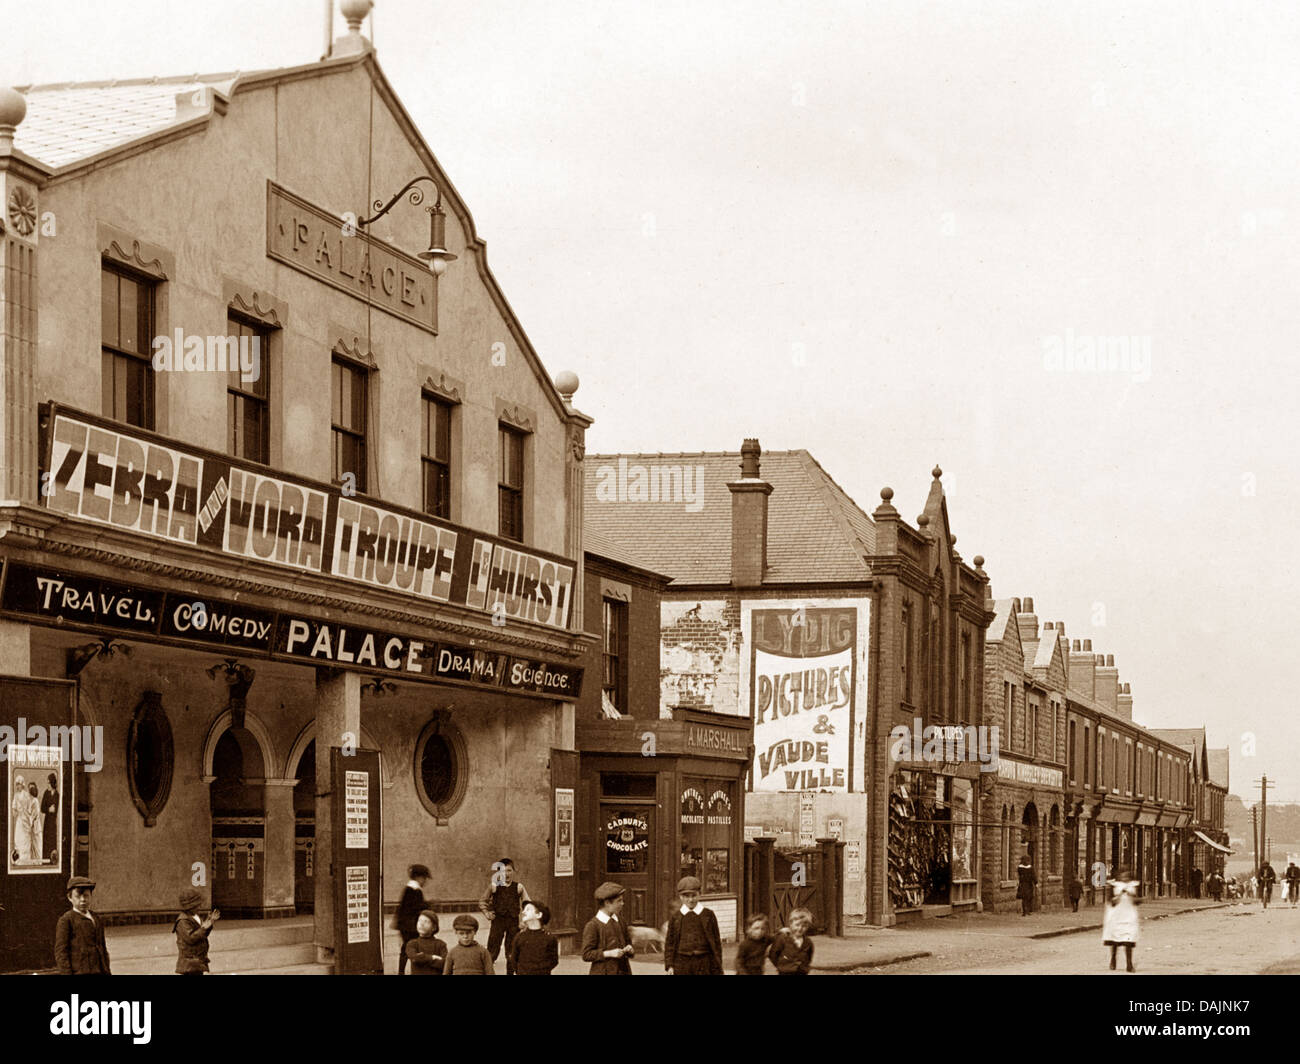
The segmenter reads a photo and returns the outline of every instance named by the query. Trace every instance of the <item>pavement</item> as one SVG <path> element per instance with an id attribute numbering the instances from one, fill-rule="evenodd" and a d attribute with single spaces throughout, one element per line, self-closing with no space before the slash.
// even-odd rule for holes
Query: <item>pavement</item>
<path id="1" fill-rule="evenodd" d="M 813 936 L 814 950 L 813 974 L 831 974 L 884 969 L 950 949 L 967 936 L 993 936 L 1034 940 L 1088 932 L 1101 932 L 1102 907 L 1082 908 L 1078 911 L 1040 911 L 1026 917 L 1016 913 L 975 913 L 920 920 L 895 927 L 847 926 L 843 937 Z M 1192 898 L 1148 899 L 1140 905 L 1143 922 L 1240 904 Z M 633 961 L 633 974 L 665 974 L 661 955 L 639 955 Z M 573 954 L 563 957 L 554 975 L 586 974 L 590 966 Z M 724 967 L 728 974 L 734 971 L 735 942 L 723 945 Z"/>

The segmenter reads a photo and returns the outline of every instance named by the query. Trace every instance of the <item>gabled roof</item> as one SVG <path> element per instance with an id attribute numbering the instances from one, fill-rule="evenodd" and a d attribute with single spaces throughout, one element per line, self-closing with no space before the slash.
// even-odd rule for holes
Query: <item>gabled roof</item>
<path id="1" fill-rule="evenodd" d="M 1228 790 L 1229 788 L 1229 748 L 1221 749 L 1209 749 L 1207 753 L 1209 768 L 1209 781 Z"/>
<path id="2" fill-rule="evenodd" d="M 1194 771 L 1196 778 L 1203 781 L 1208 778 L 1205 732 L 1204 726 L 1197 728 L 1171 729 L 1150 729 L 1151 733 L 1164 742 L 1179 746 L 1191 752 Z"/>
<path id="3" fill-rule="evenodd" d="M 297 80 L 320 78 L 363 66 L 370 77 L 378 99 L 384 102 L 413 150 L 440 188 L 449 213 L 454 213 L 465 229 L 466 242 L 480 277 L 559 418 L 572 417 L 585 424 L 591 420 L 566 405 L 487 264 L 485 242 L 479 237 L 466 203 L 444 171 L 385 76 L 368 41 L 359 38 L 359 50 L 299 66 L 256 71 L 19 87 L 27 102 L 27 114 L 14 133 L 14 151 L 51 169 L 60 180 L 108 161 L 149 150 L 171 138 L 203 129 L 213 115 L 225 115 L 229 100 L 244 92 Z M 177 104 L 182 92 L 193 98 L 193 105 Z"/>
<path id="4" fill-rule="evenodd" d="M 660 577 L 666 582 L 668 578 L 667 574 L 659 573 L 648 565 L 645 560 L 622 544 L 589 527 L 584 522 L 583 544 L 584 552 L 595 557 Z"/>
<path id="5" fill-rule="evenodd" d="M 651 569 L 670 575 L 674 586 L 731 584 L 731 494 L 726 484 L 740 480 L 739 452 L 587 454 L 583 527 L 621 545 Z M 761 454 L 760 478 L 774 487 L 768 499 L 767 569 L 763 582 L 819 584 L 868 580 L 871 573 L 865 559 L 875 548 L 875 525 L 806 450 L 768 451 Z M 662 477 L 676 466 L 683 491 L 666 492 L 676 498 L 638 501 L 637 486 Z"/>
<path id="6" fill-rule="evenodd" d="M 1019 633 L 1015 623 L 1013 610 L 1014 600 L 1007 598 L 994 600 L 993 604 L 994 618 L 986 631 L 986 643 L 1001 643 L 1006 637 L 1009 632 L 1014 633 L 1018 641 Z"/>
<path id="7" fill-rule="evenodd" d="M 52 168 L 62 167 L 195 118 L 199 112 L 178 114 L 176 99 L 178 94 L 198 95 L 209 86 L 227 98 L 238 73 L 215 74 L 115 81 L 40 85 L 19 88 L 27 100 L 27 115 L 14 134 L 15 147 Z"/>

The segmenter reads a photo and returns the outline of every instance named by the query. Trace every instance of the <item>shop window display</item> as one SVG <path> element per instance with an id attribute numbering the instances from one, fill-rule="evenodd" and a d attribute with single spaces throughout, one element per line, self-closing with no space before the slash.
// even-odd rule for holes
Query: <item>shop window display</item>
<path id="1" fill-rule="evenodd" d="M 890 800 L 889 843 L 889 887 L 891 902 L 895 908 L 916 908 L 924 904 L 946 904 L 949 900 L 952 871 L 952 837 L 951 810 L 947 802 L 944 777 L 923 773 L 905 771 L 899 773 Z"/>
<path id="2" fill-rule="evenodd" d="M 683 780 L 680 805 L 681 849 L 679 875 L 700 878 L 705 894 L 727 893 L 730 889 L 732 820 L 734 799 L 734 781 L 688 778 Z"/>

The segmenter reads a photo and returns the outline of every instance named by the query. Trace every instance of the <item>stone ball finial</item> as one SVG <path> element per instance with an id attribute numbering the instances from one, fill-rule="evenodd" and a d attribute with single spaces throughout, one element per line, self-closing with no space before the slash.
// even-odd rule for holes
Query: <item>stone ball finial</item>
<path id="1" fill-rule="evenodd" d="M 554 379 L 555 386 L 565 400 L 569 401 L 579 388 L 580 383 L 577 374 L 572 371 L 566 370 L 558 372 Z"/>
<path id="2" fill-rule="evenodd" d="M 27 103 L 23 95 L 11 87 L 0 87 L 0 127 L 17 127 L 25 118 L 27 111 Z"/>
<path id="3" fill-rule="evenodd" d="M 374 6 L 373 0 L 342 0 L 338 9 L 346 21 L 350 33 L 359 34 L 361 25 Z"/>
<path id="4" fill-rule="evenodd" d="M 942 476 L 942 470 L 937 464 L 932 471 L 932 475 L 936 480 Z"/>
<path id="5" fill-rule="evenodd" d="M 955 546 L 957 539 L 956 535 L 949 533 L 949 542 L 950 546 Z"/>
<path id="6" fill-rule="evenodd" d="M 880 497 L 884 502 L 889 503 L 892 499 L 894 495 L 893 488 L 886 486 L 880 490 Z"/>
<path id="7" fill-rule="evenodd" d="M 922 529 L 925 529 L 929 523 L 928 515 L 922 514 L 917 517 L 917 526 Z"/>
<path id="8" fill-rule="evenodd" d="M 980 555 L 976 555 L 973 559 L 974 565 L 978 569 L 982 568 L 985 562 L 984 556 Z"/>

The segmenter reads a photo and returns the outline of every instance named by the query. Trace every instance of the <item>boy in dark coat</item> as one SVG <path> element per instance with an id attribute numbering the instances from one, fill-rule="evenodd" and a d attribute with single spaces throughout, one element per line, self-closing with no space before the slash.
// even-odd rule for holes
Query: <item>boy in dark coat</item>
<path id="1" fill-rule="evenodd" d="M 57 969 L 60 974 L 111 974 L 102 920 L 94 917 L 89 908 L 91 895 L 95 888 L 95 882 L 87 877 L 73 876 L 68 880 L 67 893 L 71 908 L 59 918 L 56 928 L 55 954 Z"/>
<path id="2" fill-rule="evenodd" d="M 790 927 L 779 932 L 768 953 L 780 975 L 809 974 L 813 953 L 813 944 L 808 933 L 812 923 L 812 913 L 802 908 L 793 910 L 790 916 Z"/>
<path id="3" fill-rule="evenodd" d="M 487 950 L 494 963 L 504 942 L 507 965 L 507 974 L 513 974 L 512 948 L 519 929 L 522 907 L 529 899 L 526 889 L 514 880 L 515 870 L 511 858 L 505 857 L 494 863 L 492 876 L 487 889 L 480 900 L 480 909 L 490 923 Z"/>
<path id="4" fill-rule="evenodd" d="M 526 928 L 518 933 L 512 948 L 510 962 L 515 975 L 550 975 L 559 962 L 558 941 L 544 928 L 550 921 L 550 909 L 543 903 L 530 901 L 524 905 L 522 916 Z"/>
<path id="5" fill-rule="evenodd" d="M 446 944 L 434 936 L 438 926 L 437 915 L 431 910 L 423 910 L 417 918 L 417 936 L 405 944 L 405 955 L 410 961 L 412 975 L 444 975 L 447 952 Z"/>
<path id="6" fill-rule="evenodd" d="M 689 875 L 678 882 L 677 891 L 681 905 L 670 917 L 665 938 L 664 957 L 667 974 L 686 975 L 723 975 L 720 932 L 716 916 L 713 911 L 699 904 L 700 880 Z"/>
<path id="7" fill-rule="evenodd" d="M 743 942 L 739 945 L 736 956 L 736 975 L 764 975 L 767 953 L 773 942 L 773 938 L 770 932 L 769 918 L 763 913 L 750 918 L 747 924 L 747 933 Z"/>
<path id="8" fill-rule="evenodd" d="M 1071 903 L 1073 912 L 1077 912 L 1080 899 L 1082 895 L 1082 885 L 1076 875 L 1071 878 L 1069 886 L 1069 896 Z"/>
<path id="9" fill-rule="evenodd" d="M 412 864 L 408 870 L 408 882 L 403 890 L 393 922 L 393 926 L 399 933 L 401 940 L 398 962 L 398 975 L 404 974 L 408 958 L 407 945 L 418 936 L 417 924 L 418 918 L 427 906 L 423 890 L 430 877 L 429 869 L 421 864 Z M 437 933 L 438 925 L 435 916 L 433 932 Z"/>
<path id="10" fill-rule="evenodd" d="M 632 975 L 629 957 L 634 953 L 625 928 L 619 918 L 624 902 L 624 888 L 612 882 L 605 882 L 594 893 L 600 908 L 594 918 L 585 925 L 581 941 L 582 959 L 591 963 L 590 975 Z"/>
<path id="11" fill-rule="evenodd" d="M 219 910 L 213 909 L 207 919 L 201 920 L 196 912 L 202 904 L 203 898 L 201 891 L 191 888 L 181 892 L 179 900 L 180 914 L 174 924 L 173 931 L 177 938 L 178 955 L 176 973 L 182 975 L 200 975 L 209 972 L 209 936 L 215 922 L 221 918 Z"/>

